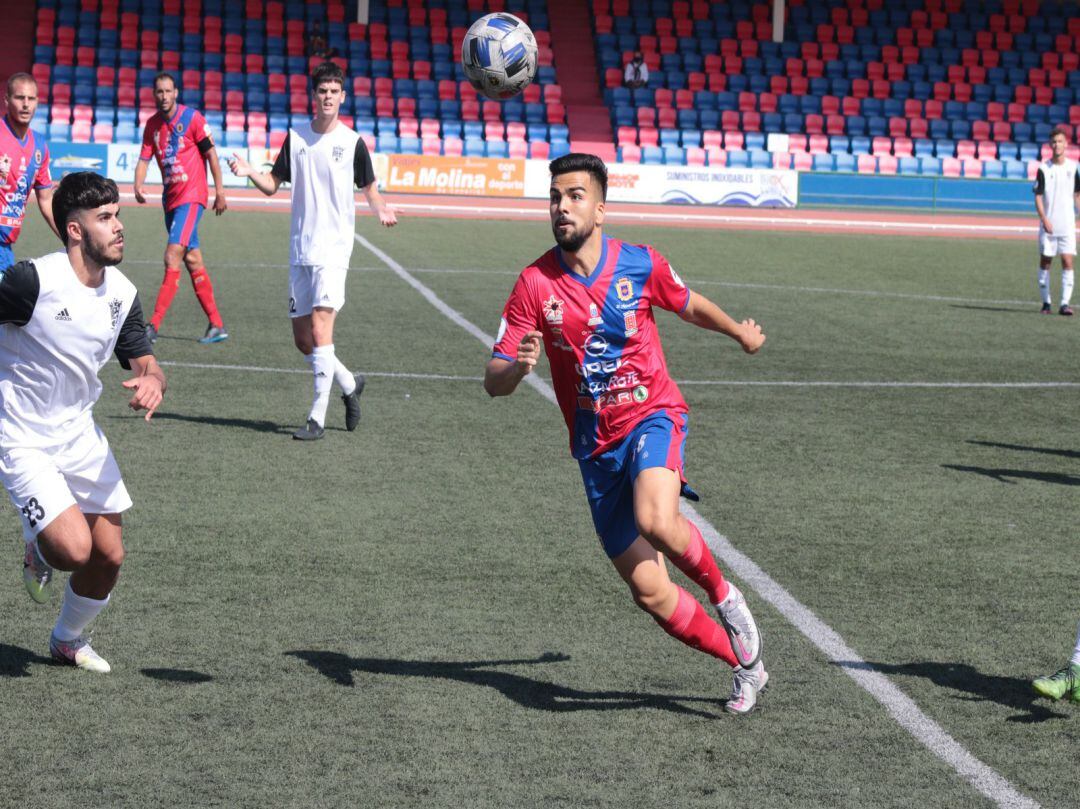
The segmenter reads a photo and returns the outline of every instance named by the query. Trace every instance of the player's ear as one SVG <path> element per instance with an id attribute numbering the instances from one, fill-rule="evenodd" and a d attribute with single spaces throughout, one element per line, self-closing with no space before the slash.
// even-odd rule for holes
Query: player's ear
<path id="1" fill-rule="evenodd" d="M 595 208 L 595 221 L 596 225 L 602 225 L 604 221 L 605 217 L 606 201 L 601 197 Z"/>

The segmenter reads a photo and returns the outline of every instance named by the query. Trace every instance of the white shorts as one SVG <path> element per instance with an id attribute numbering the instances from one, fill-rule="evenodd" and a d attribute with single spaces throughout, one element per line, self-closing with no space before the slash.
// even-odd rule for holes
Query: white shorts
<path id="1" fill-rule="evenodd" d="M 84 514 L 115 514 L 126 510 L 133 505 L 104 434 L 95 424 L 92 430 L 88 430 L 67 444 L 46 448 L 14 448 L 0 455 L 0 478 L 22 519 L 24 538 L 33 538 L 57 516 L 72 505 L 77 505 Z"/>
<path id="2" fill-rule="evenodd" d="M 318 265 L 291 265 L 289 279 L 289 316 L 293 318 L 310 315 L 315 307 L 324 307 L 339 311 L 344 306 L 347 267 L 329 267 Z"/>
<path id="3" fill-rule="evenodd" d="M 1076 255 L 1076 236 L 1075 229 L 1069 229 L 1066 233 L 1049 235 L 1040 227 L 1039 238 L 1040 255 L 1050 257 L 1061 255 Z"/>

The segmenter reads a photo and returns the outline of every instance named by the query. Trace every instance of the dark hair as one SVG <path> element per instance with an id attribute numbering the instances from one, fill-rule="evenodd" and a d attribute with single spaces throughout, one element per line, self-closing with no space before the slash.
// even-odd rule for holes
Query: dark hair
<path id="1" fill-rule="evenodd" d="M 311 87 L 313 92 L 317 89 L 320 84 L 327 82 L 338 82 L 344 90 L 345 84 L 345 74 L 341 67 L 332 61 L 324 61 L 315 67 L 311 75 Z"/>
<path id="2" fill-rule="evenodd" d="M 55 224 L 61 235 L 63 243 L 67 246 L 68 240 L 66 225 L 71 215 L 77 211 L 95 209 L 104 205 L 119 203 L 119 194 L 117 186 L 114 181 L 94 172 L 83 171 L 69 174 L 62 178 L 52 200 L 52 210 Z"/>
<path id="3" fill-rule="evenodd" d="M 1059 135 L 1064 136 L 1067 142 L 1070 140 L 1068 132 L 1063 127 L 1059 126 L 1055 126 L 1051 131 L 1047 139 L 1048 142 L 1053 140 L 1057 136 Z"/>
<path id="4" fill-rule="evenodd" d="M 17 72 L 8 77 L 6 85 L 6 94 L 10 97 L 13 92 L 15 84 L 21 82 L 28 82 L 37 87 L 37 81 L 31 74 L 24 72 Z"/>
<path id="5" fill-rule="evenodd" d="M 606 201 L 608 175 L 606 165 L 597 155 L 582 153 L 569 153 L 550 162 L 549 170 L 552 177 L 568 173 L 580 171 L 588 172 L 596 181 L 601 186 L 602 200 Z"/>
<path id="6" fill-rule="evenodd" d="M 162 71 L 155 76 L 153 82 L 153 86 L 155 89 L 158 82 L 166 79 L 172 82 L 175 89 L 178 86 L 174 76 L 170 72 Z"/>

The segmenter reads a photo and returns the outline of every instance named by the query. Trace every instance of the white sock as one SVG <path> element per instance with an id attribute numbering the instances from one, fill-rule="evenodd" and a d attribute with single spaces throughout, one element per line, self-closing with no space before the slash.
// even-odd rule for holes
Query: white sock
<path id="1" fill-rule="evenodd" d="M 1074 274 L 1072 270 L 1062 270 L 1062 296 L 1061 305 L 1064 306 L 1070 304 L 1074 281 Z"/>
<path id="2" fill-rule="evenodd" d="M 1078 626 L 1078 631 L 1076 644 L 1070 662 L 1074 665 L 1080 666 L 1080 626 Z"/>
<path id="3" fill-rule="evenodd" d="M 1049 269 L 1044 269 L 1040 268 L 1038 272 L 1038 284 L 1043 304 L 1047 305 L 1051 303 L 1051 296 L 1049 284 Z"/>
<path id="4" fill-rule="evenodd" d="M 60 641 L 69 641 L 79 637 L 92 620 L 103 610 L 110 600 L 108 595 L 105 599 L 99 600 L 77 595 L 72 589 L 69 579 L 67 584 L 60 613 L 53 631 L 54 636 Z"/>
<path id="5" fill-rule="evenodd" d="M 356 387 L 356 381 L 353 373 L 338 360 L 335 357 L 335 362 L 334 379 L 345 395 L 353 393 Z"/>
<path id="6" fill-rule="evenodd" d="M 316 421 L 320 426 L 324 426 L 330 391 L 333 383 L 335 364 L 334 345 L 316 346 L 311 354 L 311 360 L 314 382 L 314 399 L 308 418 Z"/>

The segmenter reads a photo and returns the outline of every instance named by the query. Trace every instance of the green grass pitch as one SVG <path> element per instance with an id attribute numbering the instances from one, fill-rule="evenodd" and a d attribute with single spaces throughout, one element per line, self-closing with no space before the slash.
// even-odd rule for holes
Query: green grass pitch
<path id="1" fill-rule="evenodd" d="M 124 518 L 128 556 L 112 603 L 95 624 L 94 643 L 115 668 L 104 678 L 49 664 L 46 643 L 59 601 L 36 607 L 21 588 L 19 531 L 14 508 L 3 507 L 8 544 L 0 639 L 0 806 L 515 807 L 980 807 L 992 804 L 911 735 L 756 593 L 746 593 L 763 631 L 772 684 L 754 715 L 737 719 L 721 712 L 731 681 L 725 667 L 670 640 L 634 607 L 595 539 L 558 410 L 526 386 L 509 399 L 489 400 L 478 379 L 490 353 L 358 244 L 335 342 L 344 363 L 369 374 L 360 430 L 347 434 L 338 397 L 332 399 L 326 439 L 310 446 L 289 439 L 310 405 L 310 378 L 292 343 L 285 311 L 288 218 L 285 214 L 232 212 L 202 223 L 203 248 L 231 339 L 215 347 L 197 344 L 206 324 L 185 278 L 156 348 L 171 382 L 165 405 L 150 425 L 126 409 L 120 366 L 110 363 L 95 417 L 110 438 L 136 505 Z M 976 757 L 1044 807 L 1077 805 L 1080 706 L 1034 700 L 1028 680 L 1065 662 L 1078 620 L 1076 531 L 1080 456 L 1076 387 L 1003 387 L 1000 383 L 1076 381 L 1080 322 L 1037 314 L 1034 240 L 1016 242 L 619 227 L 609 233 L 659 248 L 692 286 L 733 314 L 762 322 L 769 340 L 759 357 L 662 313 L 660 326 L 670 366 L 692 408 L 687 472 L 702 497 L 701 513 Z M 356 227 L 472 323 L 492 334 L 517 270 L 550 245 L 546 224 L 407 218 L 387 232 L 365 215 Z M 160 280 L 164 231 L 159 208 L 124 209 L 128 232 L 125 269 L 150 312 Z M 17 255 L 35 256 L 55 246 L 32 209 Z M 824 383 L 997 383 L 996 387 L 829 386 Z"/>

